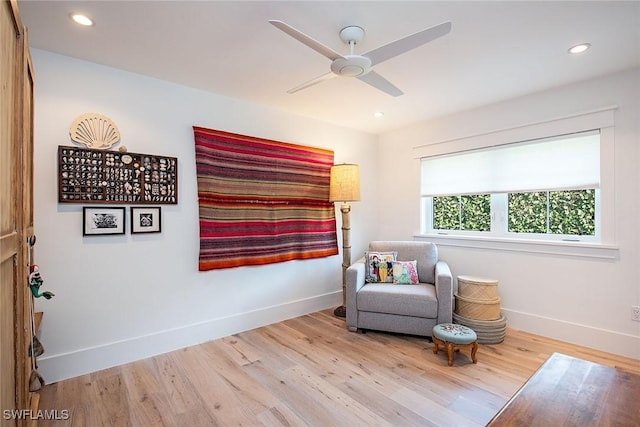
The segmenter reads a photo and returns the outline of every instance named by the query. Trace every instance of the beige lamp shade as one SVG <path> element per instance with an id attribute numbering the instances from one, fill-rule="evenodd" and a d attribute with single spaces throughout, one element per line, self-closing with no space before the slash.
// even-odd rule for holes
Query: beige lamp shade
<path id="1" fill-rule="evenodd" d="M 329 201 L 333 202 L 338 201 L 344 202 L 351 201 L 360 201 L 360 191 L 359 168 L 357 164 L 339 164 L 331 167 L 330 176 L 330 188 Z"/>

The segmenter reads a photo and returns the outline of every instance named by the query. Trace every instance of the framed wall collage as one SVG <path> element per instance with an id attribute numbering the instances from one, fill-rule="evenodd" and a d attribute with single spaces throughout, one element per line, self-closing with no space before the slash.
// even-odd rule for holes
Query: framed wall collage
<path id="1" fill-rule="evenodd" d="M 90 204 L 102 206 L 83 206 L 82 236 L 124 235 L 128 224 L 130 234 L 161 233 L 162 229 L 161 204 L 169 205 L 178 203 L 178 165 L 177 158 L 168 156 L 65 146 L 59 146 L 57 155 L 58 171 L 58 203 Z M 124 204 L 131 205 L 128 219 L 126 206 L 111 206 L 114 204 Z"/>

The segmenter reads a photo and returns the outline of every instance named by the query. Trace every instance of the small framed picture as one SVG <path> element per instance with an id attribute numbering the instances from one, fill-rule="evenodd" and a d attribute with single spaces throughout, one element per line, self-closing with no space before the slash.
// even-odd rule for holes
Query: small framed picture
<path id="1" fill-rule="evenodd" d="M 131 234 L 144 233 L 157 233 L 161 232 L 161 207 L 131 207 Z"/>
<path id="2" fill-rule="evenodd" d="M 83 207 L 83 236 L 96 235 L 125 234 L 125 207 Z"/>

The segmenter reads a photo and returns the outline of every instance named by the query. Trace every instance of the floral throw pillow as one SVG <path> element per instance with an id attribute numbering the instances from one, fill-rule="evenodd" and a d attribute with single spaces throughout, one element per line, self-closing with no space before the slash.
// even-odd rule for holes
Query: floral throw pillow
<path id="1" fill-rule="evenodd" d="M 400 284 L 418 284 L 417 265 L 417 261 L 393 261 L 393 283 Z"/>
<path id="2" fill-rule="evenodd" d="M 393 283 L 393 263 L 397 257 L 397 252 L 365 252 L 365 262 L 366 266 L 365 277 L 366 282 L 373 283 Z"/>

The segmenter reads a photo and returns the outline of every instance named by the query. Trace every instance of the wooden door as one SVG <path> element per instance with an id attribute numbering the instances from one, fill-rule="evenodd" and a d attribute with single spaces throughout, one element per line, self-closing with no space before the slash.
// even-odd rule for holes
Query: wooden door
<path id="1" fill-rule="evenodd" d="M 15 125 L 17 121 L 16 113 L 17 89 L 17 61 L 19 44 L 17 40 L 18 31 L 10 3 L 3 1 L 0 13 L 0 22 L 2 50 L 0 77 L 1 81 L 0 128 L 0 242 L 1 246 L 0 273 L 0 378 L 1 395 L 0 407 L 10 409 L 19 408 L 18 401 L 16 370 L 16 351 L 17 347 L 16 332 L 17 314 L 15 308 L 18 274 L 17 269 L 20 250 L 18 231 L 19 227 L 18 220 L 16 169 L 19 159 L 15 142 L 17 138 Z M 3 425 L 13 425 L 4 416 L 0 418 Z"/>
<path id="2" fill-rule="evenodd" d="M 32 165 L 33 153 L 32 134 L 33 83 L 31 73 L 31 63 L 16 0 L 2 0 L 0 7 L 0 40 L 1 48 L 0 69 L 0 308 L 0 409 L 0 426 L 26 425 L 23 413 L 21 421 L 6 415 L 5 410 L 23 410 L 32 409 L 32 396 L 29 392 L 30 365 L 28 355 L 30 319 L 29 302 L 30 296 L 27 291 L 27 235 L 33 232 Z"/>

